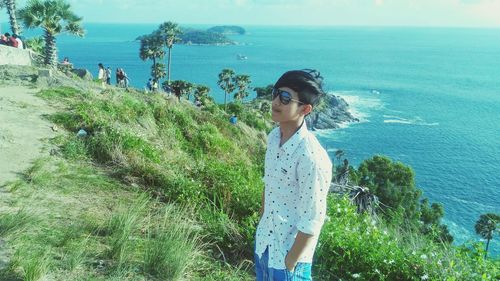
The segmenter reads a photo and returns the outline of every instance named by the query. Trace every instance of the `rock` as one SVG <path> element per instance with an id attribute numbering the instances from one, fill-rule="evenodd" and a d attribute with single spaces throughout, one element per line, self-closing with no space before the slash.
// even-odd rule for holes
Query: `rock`
<path id="1" fill-rule="evenodd" d="M 308 128 L 315 129 L 332 129 L 339 128 L 341 123 L 355 122 L 359 122 L 359 119 L 355 118 L 349 111 L 349 106 L 345 100 L 338 96 L 331 95 L 327 95 L 324 100 L 322 105 L 319 106 L 318 111 L 315 111 L 306 117 L 306 123 Z"/>
<path id="2" fill-rule="evenodd" d="M 58 130 L 57 124 L 56 126 L 55 124 L 50 128 L 54 131 L 57 132 Z"/>
<path id="3" fill-rule="evenodd" d="M 50 69 L 39 69 L 38 72 L 38 77 L 40 77 L 49 78 L 53 76 L 52 74 L 52 70 Z"/>
<path id="4" fill-rule="evenodd" d="M 77 69 L 72 69 L 71 72 L 73 73 L 84 80 L 92 81 L 93 79 L 93 75 L 86 69 L 81 69 L 75 68 Z"/>

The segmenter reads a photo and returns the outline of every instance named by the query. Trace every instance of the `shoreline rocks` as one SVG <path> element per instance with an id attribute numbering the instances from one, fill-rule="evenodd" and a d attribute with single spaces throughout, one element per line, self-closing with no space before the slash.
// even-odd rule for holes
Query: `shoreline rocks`
<path id="1" fill-rule="evenodd" d="M 313 111 L 310 115 L 306 117 L 306 123 L 308 127 L 312 130 L 317 129 L 335 129 L 340 128 L 343 123 L 359 122 L 359 119 L 353 116 L 349 111 L 349 104 L 343 99 L 339 96 L 332 95 L 328 94 L 324 99 L 323 103 L 319 106 L 317 111 Z"/>

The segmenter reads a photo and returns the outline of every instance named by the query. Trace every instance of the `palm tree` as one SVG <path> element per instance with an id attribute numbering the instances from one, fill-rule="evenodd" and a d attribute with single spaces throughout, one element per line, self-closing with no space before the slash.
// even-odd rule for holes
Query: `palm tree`
<path id="1" fill-rule="evenodd" d="M 157 63 L 153 65 L 151 71 L 151 76 L 157 81 L 159 81 L 159 79 L 162 79 L 166 77 L 166 69 L 165 64 L 161 63 Z"/>
<path id="2" fill-rule="evenodd" d="M 25 26 L 30 29 L 40 27 L 44 30 L 45 47 L 44 54 L 44 64 L 55 67 L 57 64 L 57 59 L 56 36 L 62 33 L 69 33 L 81 37 L 84 35 L 84 31 L 81 25 L 82 18 L 78 16 L 71 11 L 71 6 L 63 0 L 30 0 L 25 8 L 20 11 L 19 14 Z"/>
<path id="3" fill-rule="evenodd" d="M 200 100 L 208 96 L 209 91 L 210 93 L 210 88 L 204 85 L 196 85 L 194 89 L 194 96 Z"/>
<path id="4" fill-rule="evenodd" d="M 226 99 L 228 94 L 232 93 L 235 89 L 235 84 L 233 83 L 235 75 L 235 72 L 231 69 L 223 69 L 219 75 L 218 74 L 219 79 L 217 83 L 225 93 L 224 98 L 224 108 L 226 111 Z"/>
<path id="5" fill-rule="evenodd" d="M 486 213 L 488 214 L 482 214 L 479 218 L 475 225 L 475 229 L 476 233 L 482 237 L 482 238 L 487 240 L 487 242 L 485 250 L 485 259 L 487 256 L 487 254 L 490 241 L 493 237 L 493 234 L 497 227 L 500 222 L 500 215 L 491 213 Z"/>
<path id="6" fill-rule="evenodd" d="M 24 42 L 27 48 L 28 48 L 35 52 L 40 54 L 42 53 L 45 46 L 45 42 L 43 37 L 41 36 L 37 37 L 35 37 L 28 39 Z"/>
<path id="7" fill-rule="evenodd" d="M 249 75 L 239 74 L 241 75 L 236 75 L 234 78 L 234 83 L 237 87 L 238 89 L 234 96 L 234 98 L 240 100 L 240 101 L 244 98 L 248 96 L 249 93 L 247 91 L 248 86 L 251 82 L 250 77 Z"/>
<path id="8" fill-rule="evenodd" d="M 171 52 L 173 45 L 181 40 L 179 36 L 183 33 L 182 32 L 177 24 L 169 21 L 161 24 L 158 29 L 156 33 L 161 39 L 163 44 L 167 47 L 168 51 L 168 65 L 167 69 L 168 81 L 168 85 L 170 85 L 171 71 Z"/>
<path id="9" fill-rule="evenodd" d="M 180 101 L 181 96 L 186 95 L 188 95 L 188 100 L 189 98 L 189 96 L 193 90 L 193 84 L 187 81 L 183 80 L 175 80 L 171 82 L 171 89 L 172 87 L 174 93 L 178 98 Z M 166 86 L 165 83 L 164 81 L 163 86 Z"/>
<path id="10" fill-rule="evenodd" d="M 147 35 L 137 38 L 140 39 L 140 48 L 139 57 L 143 60 L 152 60 L 153 64 L 151 70 L 151 74 L 156 81 L 166 76 L 165 65 L 157 62 L 157 60 L 163 59 L 165 55 L 165 51 L 163 49 L 163 42 L 161 41 L 161 37 L 156 34 Z"/>
<path id="11" fill-rule="evenodd" d="M 10 23 L 12 32 L 15 34 L 19 35 L 21 31 L 20 27 L 17 22 L 16 13 L 16 1 L 14 0 L 0 0 L 0 8 L 6 7 L 7 8 L 7 12 L 9 16 Z"/>

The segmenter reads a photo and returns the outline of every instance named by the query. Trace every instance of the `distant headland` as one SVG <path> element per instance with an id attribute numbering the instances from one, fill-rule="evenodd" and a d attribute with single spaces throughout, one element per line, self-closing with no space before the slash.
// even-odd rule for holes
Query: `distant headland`
<path id="1" fill-rule="evenodd" d="M 190 28 L 182 28 L 183 33 L 180 36 L 181 40 L 180 44 L 185 44 L 190 45 L 194 44 L 205 45 L 229 45 L 236 44 L 236 42 L 228 38 L 226 35 L 244 35 L 246 31 L 244 28 L 237 26 L 215 26 L 206 30 L 202 30 Z"/>

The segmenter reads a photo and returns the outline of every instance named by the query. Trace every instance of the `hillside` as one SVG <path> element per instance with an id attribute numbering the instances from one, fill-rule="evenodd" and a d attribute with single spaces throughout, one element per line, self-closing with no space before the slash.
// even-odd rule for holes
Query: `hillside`
<path id="1" fill-rule="evenodd" d="M 16 179 L 2 187 L 1 204 L 10 210 L 0 214 L 0 235 L 11 258 L 0 272 L 1 280 L 252 280 L 252 244 L 263 185 L 261 180 L 265 147 L 266 132 L 257 130 L 241 122 L 234 126 L 228 123 L 228 116 L 216 104 L 207 104 L 202 110 L 186 101 L 160 94 L 145 94 L 139 91 L 114 88 L 103 90 L 95 83 L 67 77 L 59 73 L 47 78 L 39 77 L 33 69 L 16 68 L 33 74 L 32 79 L 22 82 L 18 71 L 2 69 L 3 81 L 23 90 L 22 95 L 29 95 L 28 87 L 35 88 L 37 98 L 42 99 L 53 109 L 41 118 L 58 128 L 55 136 L 45 142 L 50 148 Z M 500 274 L 498 261 L 484 260 L 481 243 L 457 248 L 447 245 L 364 214 L 359 214 L 347 198 L 332 194 L 329 199 L 329 218 L 324 227 L 318 249 L 314 271 L 316 280 L 495 280 Z M 19 119 L 29 123 L 21 113 Z"/>

